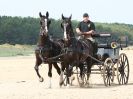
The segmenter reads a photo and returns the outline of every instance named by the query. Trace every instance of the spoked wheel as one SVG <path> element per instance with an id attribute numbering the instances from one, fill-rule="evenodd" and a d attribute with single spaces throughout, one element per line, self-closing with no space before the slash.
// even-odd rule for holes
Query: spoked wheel
<path id="1" fill-rule="evenodd" d="M 117 66 L 117 77 L 119 84 L 123 84 L 121 85 L 126 84 L 128 83 L 129 75 L 129 62 L 127 57 L 126 54 L 122 53 L 121 53 L 118 59 Z"/>
<path id="2" fill-rule="evenodd" d="M 83 67 L 82 78 L 80 74 L 80 70 L 77 66 L 77 79 L 80 87 L 84 87 L 87 82 L 87 65 L 88 64 L 84 63 Z"/>
<path id="3" fill-rule="evenodd" d="M 113 84 L 114 78 L 114 64 L 111 58 L 107 58 L 104 63 L 103 70 L 103 78 L 105 86 L 111 86 L 112 82 Z"/>

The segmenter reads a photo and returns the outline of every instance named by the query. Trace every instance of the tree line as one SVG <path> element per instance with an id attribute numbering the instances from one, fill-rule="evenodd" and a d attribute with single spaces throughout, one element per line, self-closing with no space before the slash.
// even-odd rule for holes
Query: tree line
<path id="1" fill-rule="evenodd" d="M 18 17 L 4 16 L 0 16 L 0 44 L 8 43 L 11 44 L 35 44 L 37 43 L 40 30 L 40 26 L 39 22 L 40 20 L 39 18 L 25 17 Z M 116 39 L 120 37 L 121 36 L 128 36 L 128 37 L 130 41 L 133 40 L 133 25 L 129 24 L 111 23 L 101 23 L 95 22 L 96 28 L 96 32 L 101 32 L 112 33 L 114 39 Z M 61 23 L 61 19 L 55 20 L 56 19 L 51 19 L 51 24 L 49 30 L 49 34 L 53 36 L 53 38 L 62 38 L 63 36 L 63 32 L 60 25 Z M 78 22 L 79 21 L 74 20 L 72 22 L 74 30 L 75 33 L 76 24 L 77 26 Z"/>

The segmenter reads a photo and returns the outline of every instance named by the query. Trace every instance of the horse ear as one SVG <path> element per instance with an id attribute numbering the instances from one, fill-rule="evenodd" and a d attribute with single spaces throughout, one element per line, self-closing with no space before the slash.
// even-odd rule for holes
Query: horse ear
<path id="1" fill-rule="evenodd" d="M 72 13 L 69 18 L 70 20 L 72 17 Z"/>
<path id="2" fill-rule="evenodd" d="M 46 15 L 47 19 L 49 16 L 49 12 L 47 10 Z"/>
<path id="3" fill-rule="evenodd" d="M 39 16 L 42 17 L 41 11 L 40 13 L 39 11 Z"/>
<path id="4" fill-rule="evenodd" d="M 62 13 L 62 17 L 63 21 L 65 18 Z"/>

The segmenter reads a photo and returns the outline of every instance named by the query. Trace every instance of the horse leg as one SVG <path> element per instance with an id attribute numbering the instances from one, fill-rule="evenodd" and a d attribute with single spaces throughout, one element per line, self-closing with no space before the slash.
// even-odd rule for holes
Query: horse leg
<path id="1" fill-rule="evenodd" d="M 83 77 L 82 79 L 83 73 L 83 63 L 80 63 L 78 67 L 79 67 L 80 71 L 80 75 L 79 79 L 80 83 L 83 83 Z"/>
<path id="2" fill-rule="evenodd" d="M 65 65 L 63 61 L 61 64 L 61 70 L 60 79 L 59 83 L 60 87 L 62 86 L 64 82 L 63 81 L 64 69 L 65 71 Z"/>
<path id="3" fill-rule="evenodd" d="M 42 82 L 44 81 L 43 76 L 42 78 L 39 72 L 39 67 L 41 63 L 42 65 L 42 60 L 40 59 L 38 55 L 36 55 L 36 64 L 34 68 L 36 72 L 38 77 L 39 77 L 39 81 Z"/>
<path id="4" fill-rule="evenodd" d="M 55 68 L 56 69 L 58 74 L 60 75 L 61 73 L 61 71 L 57 63 L 55 61 L 53 64 Z"/>
<path id="5" fill-rule="evenodd" d="M 90 59 L 86 59 L 88 60 L 87 63 L 87 83 L 89 86 L 89 80 L 91 72 L 92 63 L 92 59 L 88 58 Z"/>
<path id="6" fill-rule="evenodd" d="M 51 84 L 52 72 L 52 63 L 49 63 L 49 69 L 48 73 L 49 79 L 49 88 L 51 88 Z"/>
<path id="7" fill-rule="evenodd" d="M 66 70 L 67 82 L 67 87 L 71 86 L 70 85 L 70 79 L 72 70 L 72 66 L 69 64 L 67 64 Z"/>
<path id="8" fill-rule="evenodd" d="M 66 75 L 67 79 L 66 77 L 67 81 L 67 87 L 71 86 L 70 85 L 69 74 L 69 65 L 66 69 Z"/>
<path id="9" fill-rule="evenodd" d="M 69 74 L 68 75 L 70 79 L 70 83 L 72 87 L 72 83 L 75 78 L 72 72 L 73 70 L 73 66 L 71 65 L 69 65 Z"/>

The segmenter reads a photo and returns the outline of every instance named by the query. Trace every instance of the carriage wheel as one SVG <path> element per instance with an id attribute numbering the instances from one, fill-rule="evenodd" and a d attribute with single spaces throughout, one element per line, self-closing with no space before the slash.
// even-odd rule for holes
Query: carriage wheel
<path id="1" fill-rule="evenodd" d="M 111 58 L 107 58 L 104 63 L 103 70 L 103 78 L 105 86 L 111 86 L 111 85 L 114 80 L 114 64 Z"/>
<path id="2" fill-rule="evenodd" d="M 121 53 L 118 59 L 117 64 L 117 77 L 119 84 L 123 84 L 121 85 L 126 84 L 128 83 L 129 75 L 129 62 L 127 57 L 126 54 L 122 53 Z"/>
<path id="3" fill-rule="evenodd" d="M 85 85 L 86 83 L 87 85 L 87 68 L 85 64 L 84 63 L 83 74 L 82 72 L 82 77 L 80 77 L 80 71 L 78 67 L 77 68 L 77 79 L 80 87 L 84 87 Z"/>

